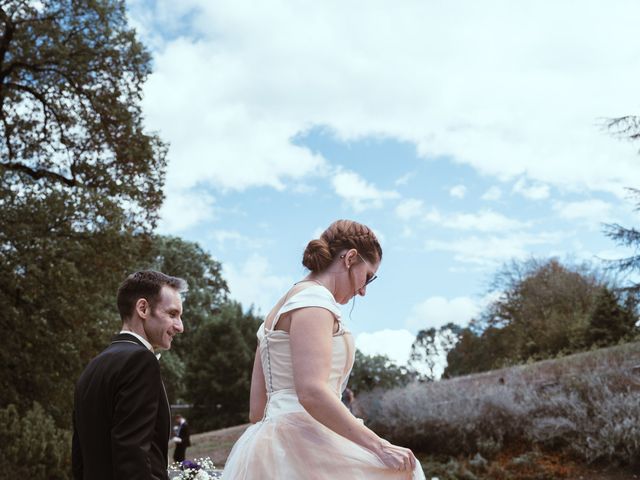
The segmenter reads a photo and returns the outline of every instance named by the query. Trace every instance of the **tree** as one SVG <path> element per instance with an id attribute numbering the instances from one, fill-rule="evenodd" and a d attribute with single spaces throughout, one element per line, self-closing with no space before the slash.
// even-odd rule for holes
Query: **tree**
<path id="1" fill-rule="evenodd" d="M 445 359 L 449 351 L 453 349 L 460 339 L 462 327 L 452 323 L 449 323 L 438 329 L 433 328 L 420 330 L 411 346 L 410 362 L 411 368 L 418 369 L 422 366 L 427 369 L 426 378 L 430 380 L 436 380 L 436 369 Z"/>
<path id="2" fill-rule="evenodd" d="M 604 346 L 615 344 L 622 339 L 629 338 L 633 331 L 638 318 L 635 312 L 635 303 L 632 297 L 628 297 L 629 301 L 622 303 L 614 291 L 603 288 L 596 301 L 596 306 L 590 317 L 590 324 L 587 334 L 587 343 L 591 345 Z"/>
<path id="3" fill-rule="evenodd" d="M 184 401 L 185 392 L 184 375 L 186 368 L 186 363 L 195 346 L 198 331 L 205 325 L 216 321 L 216 316 L 227 299 L 228 287 L 221 274 L 221 265 L 197 244 L 176 237 L 155 235 L 149 253 L 149 264 L 143 267 L 158 270 L 173 276 L 181 277 L 187 281 L 188 288 L 183 305 L 183 314 L 184 332 L 175 338 L 171 351 L 162 355 L 161 370 L 170 402 Z"/>
<path id="4" fill-rule="evenodd" d="M 630 256 L 613 262 L 619 270 L 625 273 L 640 272 L 640 230 L 632 227 L 628 228 L 615 223 L 605 225 L 605 234 L 611 238 L 620 245 L 633 248 L 635 252 Z M 606 128 L 617 138 L 634 142 L 640 140 L 640 116 L 634 115 L 628 115 L 626 116 L 610 119 L 606 124 Z M 634 188 L 628 188 L 630 197 L 636 200 L 636 204 L 635 211 L 640 211 L 640 189 Z M 627 289 L 640 294 L 640 282 L 632 283 Z"/>
<path id="5" fill-rule="evenodd" d="M 637 297 L 633 295 L 621 296 L 619 288 L 598 270 L 588 265 L 563 265 L 557 259 L 511 262 L 498 272 L 492 287 L 501 290 L 501 296 L 489 305 L 482 314 L 460 333 L 460 340 L 447 356 L 448 365 L 444 375 L 453 376 L 484 371 L 576 352 L 595 346 L 611 345 L 632 337 L 637 330 L 635 326 L 638 319 L 637 308 Z"/>
<path id="6" fill-rule="evenodd" d="M 614 265 L 623 273 L 640 272 L 640 230 L 632 227 L 628 228 L 622 226 L 616 223 L 605 225 L 605 234 L 621 246 L 630 247 L 634 249 L 634 253 L 628 257 L 614 261 Z M 636 199 L 636 204 L 635 211 L 640 211 L 640 189 L 628 189 L 632 197 Z M 636 293 L 640 293 L 640 282 L 632 283 L 627 289 Z M 637 131 L 640 132 L 640 127 Z"/>
<path id="7" fill-rule="evenodd" d="M 166 148 L 157 137 L 144 132 L 140 107 L 142 85 L 150 70 L 150 57 L 127 25 L 123 1 L 94 0 L 23 1 L 15 0 L 0 3 L 0 205 L 0 324 L 8 347 L 0 350 L 1 379 L 0 408 L 14 403 L 22 413 L 36 399 L 61 427 L 70 426 L 73 384 L 84 365 L 120 326 L 115 305 L 115 292 L 120 281 L 145 257 L 162 198 Z"/>
<path id="8" fill-rule="evenodd" d="M 207 322 L 198 329 L 193 340 L 193 346 L 187 357 L 185 379 L 187 401 L 193 404 L 191 424 L 199 431 L 221 428 L 248 422 L 249 412 L 249 399 L 252 369 L 257 345 L 256 332 L 262 320 L 254 315 L 252 311 L 243 313 L 240 303 L 231 301 L 222 305 L 213 322 Z"/>
<path id="9" fill-rule="evenodd" d="M 404 386 L 416 377 L 415 372 L 408 368 L 403 366 L 399 366 L 393 362 L 385 355 L 365 355 L 360 350 L 356 350 L 354 365 L 349 380 L 349 386 L 356 395 L 362 392 L 373 390 L 374 388 L 389 389 L 400 386 Z"/>
<path id="10" fill-rule="evenodd" d="M 127 27 L 124 2 L 112 0 L 46 0 L 39 2 L 9 0 L 0 5 L 0 20 L 4 32 L 0 40 L 0 163 L 5 181 L 20 185 L 29 181 L 29 189 L 45 194 L 49 185 L 59 192 L 72 193 L 78 205 L 89 203 L 81 210 L 94 215 L 89 219 L 96 229 L 108 222 L 113 205 L 129 204 L 129 221 L 142 229 L 147 222 L 154 223 L 161 200 L 165 161 L 165 147 L 158 138 L 143 131 L 140 102 L 143 83 L 150 72 L 150 55 L 136 39 L 134 30 Z"/>
<path id="11" fill-rule="evenodd" d="M 599 271 L 586 264 L 574 266 L 563 265 L 557 259 L 541 260 L 532 259 L 521 263 L 513 262 L 505 267 L 497 274 L 494 286 L 503 292 L 502 296 L 491 304 L 483 316 L 484 321 L 488 326 L 503 327 L 510 333 L 510 341 L 513 346 L 513 360 L 524 361 L 530 358 L 537 359 L 553 356 L 563 351 L 575 351 L 585 348 L 584 334 L 589 324 L 589 320 L 600 291 L 606 284 Z"/>

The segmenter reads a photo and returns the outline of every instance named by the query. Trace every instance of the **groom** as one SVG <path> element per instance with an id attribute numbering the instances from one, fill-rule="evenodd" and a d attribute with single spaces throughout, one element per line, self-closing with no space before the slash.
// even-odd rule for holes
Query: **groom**
<path id="1" fill-rule="evenodd" d="M 161 378 L 157 351 L 170 349 L 174 336 L 183 331 L 181 294 L 187 287 L 185 280 L 154 271 L 140 271 L 129 276 L 120 286 L 117 296 L 117 304 L 122 321 L 122 329 L 107 348 L 90 362 L 81 375 L 76 385 L 74 400 L 72 459 L 74 480 L 167 480 L 168 442 L 171 432 L 170 408 Z"/>

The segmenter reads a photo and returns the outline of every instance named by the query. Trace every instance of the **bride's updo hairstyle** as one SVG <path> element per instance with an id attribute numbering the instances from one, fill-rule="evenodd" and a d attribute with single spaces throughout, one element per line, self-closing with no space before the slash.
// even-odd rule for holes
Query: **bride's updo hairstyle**
<path id="1" fill-rule="evenodd" d="M 319 239 L 310 240 L 303 254 L 302 264 L 312 272 L 317 273 L 326 269 L 333 261 L 336 256 L 345 250 L 355 248 L 368 262 L 375 263 L 382 259 L 382 249 L 375 235 L 371 229 L 364 225 L 351 220 L 337 220 L 330 225 L 321 235 Z"/>

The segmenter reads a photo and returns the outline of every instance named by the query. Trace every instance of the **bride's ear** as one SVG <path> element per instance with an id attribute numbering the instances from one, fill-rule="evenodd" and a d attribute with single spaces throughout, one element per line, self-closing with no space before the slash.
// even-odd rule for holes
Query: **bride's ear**
<path id="1" fill-rule="evenodd" d="M 357 255 L 358 253 L 356 249 L 352 248 L 352 249 L 348 250 L 346 254 L 345 255 L 345 263 L 347 268 L 350 268 L 356 260 Z"/>

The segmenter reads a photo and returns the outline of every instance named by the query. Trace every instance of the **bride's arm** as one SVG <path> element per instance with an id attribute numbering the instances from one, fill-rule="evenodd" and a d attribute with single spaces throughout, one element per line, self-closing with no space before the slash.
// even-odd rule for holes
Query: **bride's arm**
<path id="1" fill-rule="evenodd" d="M 354 442 L 372 451 L 390 468 L 404 470 L 413 469 L 415 465 L 415 458 L 410 450 L 392 445 L 379 437 L 371 430 L 355 418 L 328 385 L 332 361 L 332 341 L 334 322 L 334 316 L 327 310 L 316 306 L 293 311 L 291 316 L 290 341 L 294 375 L 294 382 L 299 401 L 310 415 L 328 428 Z"/>
<path id="2" fill-rule="evenodd" d="M 259 421 L 263 418 L 264 412 L 266 406 L 267 400 L 266 386 L 260 357 L 259 348 L 258 348 L 255 355 L 250 392 L 250 412 L 249 416 L 251 424 Z"/>

